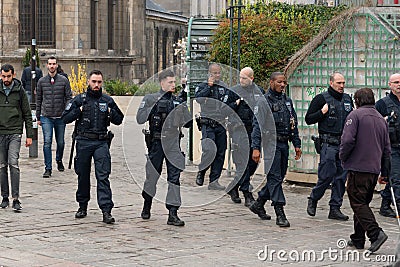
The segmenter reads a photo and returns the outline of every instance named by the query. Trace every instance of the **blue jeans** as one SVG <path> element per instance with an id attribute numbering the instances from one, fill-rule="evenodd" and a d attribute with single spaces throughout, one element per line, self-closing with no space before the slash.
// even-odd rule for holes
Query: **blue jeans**
<path id="1" fill-rule="evenodd" d="M 52 170 L 52 150 L 53 128 L 54 128 L 56 143 L 57 143 L 56 156 L 56 161 L 62 161 L 63 157 L 65 143 L 64 139 L 65 129 L 66 126 L 63 121 L 59 118 L 52 118 L 41 116 L 40 120 L 42 128 L 44 141 L 43 147 L 44 161 L 46 170 Z"/>
<path id="2" fill-rule="evenodd" d="M 9 197 L 8 169 L 10 169 L 11 193 L 13 198 L 19 198 L 20 171 L 18 163 L 21 144 L 21 134 L 10 134 L 8 135 L 0 135 L 0 175 L 1 193 L 2 197 Z"/>
<path id="3" fill-rule="evenodd" d="M 25 91 L 28 98 L 29 103 L 31 103 L 32 95 L 31 91 Z"/>

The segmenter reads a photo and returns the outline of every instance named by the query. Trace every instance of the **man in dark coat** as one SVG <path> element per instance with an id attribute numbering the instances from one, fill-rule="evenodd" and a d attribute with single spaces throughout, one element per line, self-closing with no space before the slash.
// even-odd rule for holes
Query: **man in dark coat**
<path id="1" fill-rule="evenodd" d="M 357 91 L 354 96 L 355 102 L 357 109 L 351 112 L 347 117 L 341 138 L 339 157 L 343 164 L 343 168 L 348 171 L 347 178 L 347 191 L 351 207 L 354 213 L 354 232 L 350 237 L 349 246 L 353 246 L 359 249 L 363 249 L 365 241 L 365 233 L 372 244 L 368 250 L 372 253 L 378 250 L 388 237 L 379 226 L 369 205 L 373 197 L 374 189 L 378 181 L 378 177 L 383 180 L 387 178 L 390 172 L 390 155 L 391 151 L 388 130 L 388 126 L 385 120 L 375 108 L 375 102 L 374 95 L 371 89 L 364 88 Z"/>

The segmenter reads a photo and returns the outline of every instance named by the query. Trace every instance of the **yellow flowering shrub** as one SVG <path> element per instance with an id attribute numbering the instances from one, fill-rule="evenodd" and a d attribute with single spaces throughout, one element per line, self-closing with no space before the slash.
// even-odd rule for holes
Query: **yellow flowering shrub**
<path id="1" fill-rule="evenodd" d="M 87 81 L 86 66 L 84 65 L 78 64 L 77 71 L 75 74 L 75 69 L 72 65 L 71 68 L 71 74 L 69 77 L 70 84 L 74 95 L 77 95 L 86 91 L 87 87 Z"/>

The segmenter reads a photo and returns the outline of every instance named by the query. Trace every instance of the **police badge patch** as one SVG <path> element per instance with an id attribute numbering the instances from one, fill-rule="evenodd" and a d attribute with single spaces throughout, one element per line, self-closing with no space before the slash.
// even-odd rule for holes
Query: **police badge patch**
<path id="1" fill-rule="evenodd" d="M 101 112 L 105 112 L 107 109 L 107 103 L 99 103 L 99 109 Z"/>
<path id="2" fill-rule="evenodd" d="M 350 112 L 352 109 L 351 104 L 349 103 L 344 103 L 344 108 L 346 112 Z"/>

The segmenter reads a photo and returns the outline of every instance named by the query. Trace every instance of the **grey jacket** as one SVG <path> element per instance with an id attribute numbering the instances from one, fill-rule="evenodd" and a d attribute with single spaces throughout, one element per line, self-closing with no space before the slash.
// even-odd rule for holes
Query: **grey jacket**
<path id="1" fill-rule="evenodd" d="M 72 93 L 70 85 L 68 79 L 61 75 L 57 74 L 54 78 L 54 84 L 51 84 L 51 76 L 47 75 L 43 77 L 38 81 L 37 88 L 36 111 L 36 116 L 38 121 L 40 121 L 40 116 L 55 118 L 60 118 L 67 105 L 72 98 Z"/>

